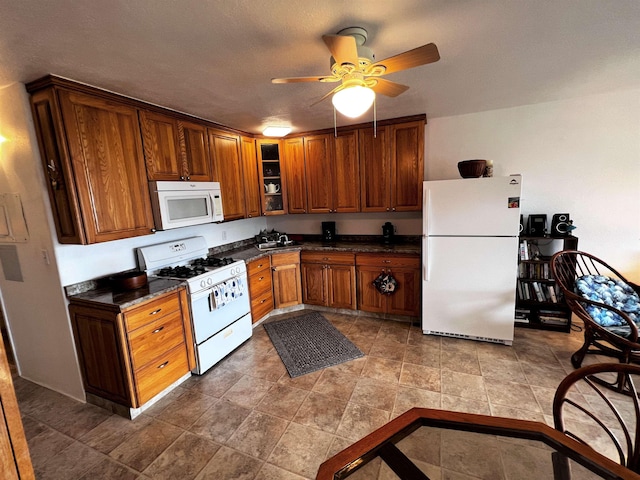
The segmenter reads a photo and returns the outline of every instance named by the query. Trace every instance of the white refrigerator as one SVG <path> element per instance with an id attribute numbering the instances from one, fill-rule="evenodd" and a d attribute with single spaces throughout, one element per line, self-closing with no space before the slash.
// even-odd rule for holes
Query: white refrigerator
<path id="1" fill-rule="evenodd" d="M 422 333 L 487 341 L 511 345 L 513 341 L 519 231 L 520 227 L 520 202 L 522 179 L 519 174 L 507 177 L 494 177 L 436 181 L 425 181 L 423 186 L 422 293 Z"/>

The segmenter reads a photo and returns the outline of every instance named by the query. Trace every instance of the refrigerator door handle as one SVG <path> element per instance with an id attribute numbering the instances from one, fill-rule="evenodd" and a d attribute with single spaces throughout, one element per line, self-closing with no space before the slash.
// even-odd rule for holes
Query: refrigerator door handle
<path id="1" fill-rule="evenodd" d="M 429 241 L 430 239 L 428 235 L 424 235 L 423 238 L 423 280 L 426 282 L 430 281 L 430 256 Z"/>
<path id="2" fill-rule="evenodd" d="M 429 221 L 431 214 L 431 199 L 430 197 L 431 191 L 427 186 L 426 181 L 423 185 L 423 200 L 424 198 L 423 212 L 423 280 L 428 282 L 430 279 L 430 260 L 429 237 Z"/>

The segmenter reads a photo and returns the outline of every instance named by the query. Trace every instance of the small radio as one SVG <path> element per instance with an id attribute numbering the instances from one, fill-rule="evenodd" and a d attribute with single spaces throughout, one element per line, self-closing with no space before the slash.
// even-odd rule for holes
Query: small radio
<path id="1" fill-rule="evenodd" d="M 527 233 L 529 236 L 540 237 L 544 236 L 546 232 L 547 216 L 546 214 L 533 214 L 528 216 L 528 229 Z"/>
<path id="2" fill-rule="evenodd" d="M 559 213 L 553 215 L 550 234 L 553 236 L 566 236 L 570 235 L 571 230 L 570 225 L 571 225 L 570 216 L 568 213 Z"/>

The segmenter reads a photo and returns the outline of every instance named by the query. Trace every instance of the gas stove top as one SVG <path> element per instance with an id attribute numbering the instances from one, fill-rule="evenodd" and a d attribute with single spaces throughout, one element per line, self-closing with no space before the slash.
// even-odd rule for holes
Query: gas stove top
<path id="1" fill-rule="evenodd" d="M 198 292 L 241 275 L 246 275 L 246 265 L 244 261 L 226 257 L 218 257 L 210 255 L 204 237 L 192 237 L 186 239 L 148 246 L 137 249 L 137 258 L 140 269 L 146 271 L 148 275 L 183 280 L 188 286 L 190 293 Z"/>
<path id="2" fill-rule="evenodd" d="M 192 260 L 188 265 L 166 266 L 153 273 L 154 275 L 164 277 L 183 279 L 190 279 L 214 270 L 218 268 L 233 264 L 237 261 L 228 257 L 223 258 L 211 257 L 204 258 L 199 258 Z"/>

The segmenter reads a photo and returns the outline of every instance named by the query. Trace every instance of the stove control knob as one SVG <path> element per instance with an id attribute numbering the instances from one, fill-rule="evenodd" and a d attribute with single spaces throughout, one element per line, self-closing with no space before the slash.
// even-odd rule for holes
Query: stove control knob
<path id="1" fill-rule="evenodd" d="M 213 285 L 213 280 L 212 278 L 208 278 L 206 281 L 209 286 Z"/>
<path id="2" fill-rule="evenodd" d="M 200 285 L 202 288 L 206 287 L 206 283 L 204 279 L 202 281 L 201 279 Z"/>

